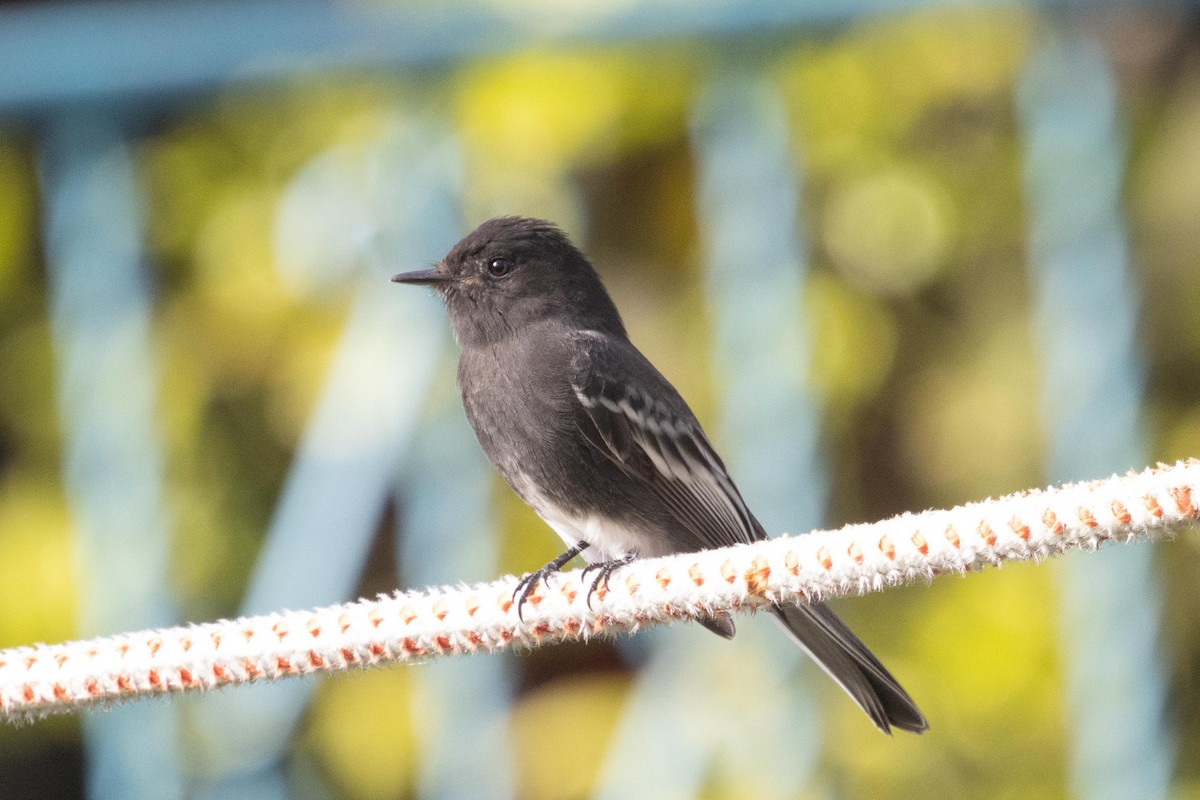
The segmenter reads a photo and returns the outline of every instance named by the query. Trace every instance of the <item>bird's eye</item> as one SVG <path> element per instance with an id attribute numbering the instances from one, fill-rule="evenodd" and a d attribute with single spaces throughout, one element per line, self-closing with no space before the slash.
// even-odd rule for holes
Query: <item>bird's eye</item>
<path id="1" fill-rule="evenodd" d="M 510 273 L 512 269 L 512 265 L 509 260 L 502 258 L 495 258 L 488 263 L 487 270 L 492 277 L 502 277 Z"/>

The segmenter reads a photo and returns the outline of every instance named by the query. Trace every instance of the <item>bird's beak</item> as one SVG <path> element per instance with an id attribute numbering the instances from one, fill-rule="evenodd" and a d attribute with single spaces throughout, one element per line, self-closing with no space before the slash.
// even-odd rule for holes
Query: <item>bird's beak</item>
<path id="1" fill-rule="evenodd" d="M 434 268 L 398 274 L 391 278 L 391 282 L 419 285 L 427 285 L 436 287 L 454 281 L 451 276 Z"/>

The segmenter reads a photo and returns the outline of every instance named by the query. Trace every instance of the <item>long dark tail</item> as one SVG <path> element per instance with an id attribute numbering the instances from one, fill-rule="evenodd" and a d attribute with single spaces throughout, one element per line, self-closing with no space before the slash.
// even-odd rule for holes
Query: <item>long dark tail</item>
<path id="1" fill-rule="evenodd" d="M 772 611 L 791 637 L 836 681 L 840 684 L 881 730 L 890 735 L 892 727 L 920 734 L 928 728 L 928 723 L 913 701 L 888 671 L 854 633 L 824 603 L 798 606 L 774 606 Z"/>

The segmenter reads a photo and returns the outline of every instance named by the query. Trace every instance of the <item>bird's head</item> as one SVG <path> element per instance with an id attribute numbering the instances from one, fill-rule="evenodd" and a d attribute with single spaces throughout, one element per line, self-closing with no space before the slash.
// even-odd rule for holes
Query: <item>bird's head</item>
<path id="1" fill-rule="evenodd" d="M 621 318 L 593 267 L 562 231 L 550 222 L 522 217 L 499 217 L 485 222 L 457 243 L 440 262 L 430 269 L 394 275 L 393 282 L 433 286 L 444 299 L 457 339 L 464 346 L 479 346 L 496 343 L 532 325 L 556 317 L 573 327 L 625 335 Z"/>

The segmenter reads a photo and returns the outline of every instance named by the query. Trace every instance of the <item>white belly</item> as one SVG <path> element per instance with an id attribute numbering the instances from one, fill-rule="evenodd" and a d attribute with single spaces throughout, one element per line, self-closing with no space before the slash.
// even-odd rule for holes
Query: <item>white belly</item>
<path id="1" fill-rule="evenodd" d="M 574 547 L 580 541 L 587 542 L 589 546 L 581 555 L 589 562 L 596 562 L 620 559 L 630 554 L 638 554 L 641 549 L 637 535 L 607 516 L 598 515 L 575 516 L 558 507 L 542 495 L 524 475 L 519 477 L 519 492 L 538 515 L 544 521 L 555 531 L 569 548 Z"/>

